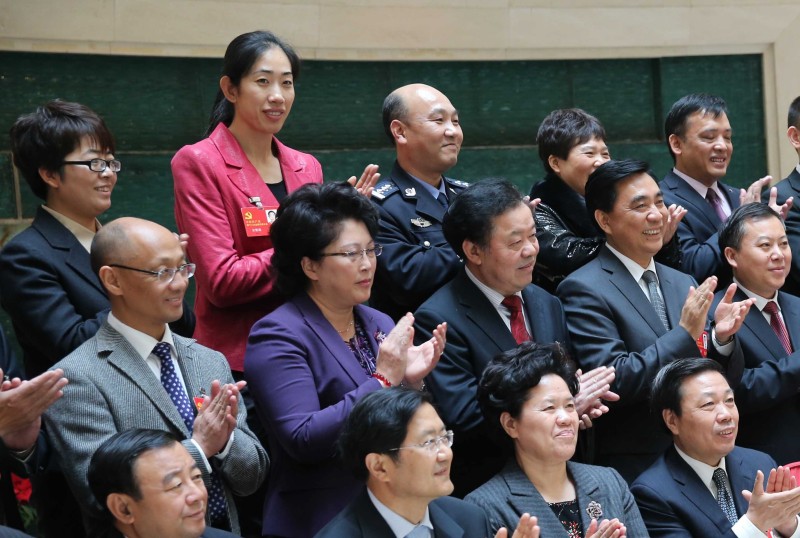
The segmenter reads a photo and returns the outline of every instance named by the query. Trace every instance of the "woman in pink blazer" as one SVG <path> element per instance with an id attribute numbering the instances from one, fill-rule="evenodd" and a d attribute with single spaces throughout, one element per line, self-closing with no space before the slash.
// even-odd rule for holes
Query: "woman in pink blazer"
<path id="1" fill-rule="evenodd" d="M 195 305 L 197 324 L 194 336 L 203 345 L 222 352 L 227 358 L 236 379 L 242 379 L 244 351 L 250 329 L 256 321 L 284 302 L 275 288 L 269 218 L 287 194 L 308 183 L 322 183 L 323 177 L 320 164 L 313 156 L 286 147 L 275 137 L 288 117 L 295 97 L 294 82 L 299 73 L 299 58 L 291 47 L 269 32 L 257 31 L 240 35 L 229 44 L 225 54 L 223 74 L 206 138 L 195 144 L 183 147 L 172 160 L 175 195 L 175 216 L 180 231 L 189 234 L 188 255 L 196 266 L 197 291 Z M 350 181 L 367 195 L 377 179 L 377 166 L 369 165 L 357 184 L 354 176 Z"/>

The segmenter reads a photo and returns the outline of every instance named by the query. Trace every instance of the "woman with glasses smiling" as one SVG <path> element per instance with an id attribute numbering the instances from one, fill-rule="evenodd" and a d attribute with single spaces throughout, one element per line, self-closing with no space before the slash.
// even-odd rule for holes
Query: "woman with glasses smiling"
<path id="1" fill-rule="evenodd" d="M 647 537 L 648 533 L 632 495 L 622 477 L 613 469 L 570 462 L 576 448 L 579 420 L 574 398 L 580 386 L 574 368 L 558 344 L 546 345 L 527 342 L 494 358 L 484 370 L 478 389 L 478 400 L 487 421 L 514 451 L 505 468 L 482 486 L 466 496 L 465 500 L 481 507 L 487 512 L 493 531 L 516 523 L 524 512 L 537 516 L 542 538 L 598 538 Z"/>
<path id="2" fill-rule="evenodd" d="M 413 316 L 408 314 L 395 326 L 388 316 L 361 304 L 368 300 L 381 246 L 374 242 L 379 214 L 368 200 L 345 182 L 305 186 L 289 195 L 281 206 L 271 231 L 275 250 L 272 261 L 277 273 L 277 286 L 288 297 L 286 303 L 253 325 L 245 355 L 245 375 L 269 441 L 272 466 L 263 513 L 264 536 L 311 537 L 351 501 L 362 485 L 339 467 L 334 458 L 334 446 L 341 428 L 355 403 L 365 394 L 400 384 L 421 389 L 424 376 L 434 367 L 445 345 L 445 325 L 438 326 L 432 339 L 413 347 Z"/>

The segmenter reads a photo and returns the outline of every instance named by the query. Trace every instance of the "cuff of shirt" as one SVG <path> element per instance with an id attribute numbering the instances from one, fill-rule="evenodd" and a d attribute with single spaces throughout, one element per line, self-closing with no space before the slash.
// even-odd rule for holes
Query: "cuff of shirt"
<path id="1" fill-rule="evenodd" d="M 193 439 L 190 439 L 197 449 L 203 460 L 205 466 L 206 472 L 210 474 L 213 470 L 201 447 L 197 441 Z"/>
<path id="2" fill-rule="evenodd" d="M 719 344 L 716 335 L 715 328 L 712 328 L 711 334 L 712 338 L 712 343 L 714 347 L 721 356 L 729 357 L 733 353 L 734 347 L 734 341 L 732 338 L 730 342 L 723 344 Z"/>
<path id="3" fill-rule="evenodd" d="M 747 515 L 743 515 L 732 528 L 733 533 L 739 538 L 763 538 L 766 534 L 759 530 L 749 519 Z M 785 538 L 800 538 L 800 517 L 796 516 L 796 519 L 798 524 L 793 534 L 789 537 L 782 537 Z M 773 538 L 780 538 L 783 536 L 773 530 L 772 533 Z"/>
<path id="4" fill-rule="evenodd" d="M 231 433 L 228 441 L 222 451 L 221 451 L 213 457 L 220 459 L 218 460 L 223 460 L 228 454 L 231 448 L 234 439 L 235 431 Z"/>

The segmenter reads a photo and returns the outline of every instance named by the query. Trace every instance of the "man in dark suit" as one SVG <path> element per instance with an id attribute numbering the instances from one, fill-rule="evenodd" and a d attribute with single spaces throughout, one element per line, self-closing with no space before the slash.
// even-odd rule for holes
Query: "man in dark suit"
<path id="1" fill-rule="evenodd" d="M 447 344 L 438 364 L 427 378 L 429 388 L 443 417 L 459 436 L 453 475 L 457 496 L 463 496 L 493 476 L 503 465 L 506 453 L 489 441 L 483 418 L 476 399 L 478 382 L 485 367 L 494 356 L 528 340 L 545 343 L 560 342 L 568 347 L 568 337 L 562 306 L 556 298 L 531 283 L 538 247 L 532 210 L 518 190 L 507 181 L 486 180 L 469 187 L 452 202 L 444 219 L 444 233 L 451 247 L 465 262 L 464 268 L 415 312 L 415 342 L 420 343 L 430 338 L 438 324 L 445 320 L 448 326 Z M 599 385 L 609 384 L 614 373 L 603 369 Z"/>
<path id="2" fill-rule="evenodd" d="M 92 244 L 92 265 L 110 296 L 111 312 L 97 334 L 57 364 L 69 380 L 63 396 L 46 411 L 44 417 L 53 452 L 58 459 L 72 490 L 76 492 L 90 537 L 94 534 L 100 507 L 89 489 L 86 474 L 91 456 L 104 440 L 117 432 L 135 428 L 161 429 L 172 432 L 189 452 L 200 469 L 209 494 L 209 522 L 212 526 L 239 531 L 232 494 L 249 495 L 261 484 L 269 464 L 266 453 L 246 424 L 246 411 L 238 393 L 245 382 L 234 383 L 226 359 L 220 354 L 170 332 L 168 322 L 181 318 L 184 295 L 195 265 L 186 263 L 178 238 L 158 224 L 134 218 L 122 218 L 107 224 L 96 235 Z"/>
<path id="3" fill-rule="evenodd" d="M 789 197 L 795 200 L 800 196 L 800 164 L 798 164 L 789 175 L 776 185 L 778 195 L 777 202 L 783 205 Z M 788 126 L 787 135 L 791 144 L 800 158 L 800 95 L 791 102 L 788 114 Z M 800 252 L 800 204 L 793 204 L 785 218 L 785 222 L 790 245 L 793 252 Z M 795 295 L 800 295 L 800 255 L 792 260 L 791 270 L 787 276 L 786 282 L 782 290 Z"/>
<path id="4" fill-rule="evenodd" d="M 735 446 L 739 416 L 733 392 L 717 362 L 708 359 L 688 358 L 678 360 L 664 367 L 657 375 L 653 384 L 651 408 L 654 415 L 660 415 L 666 428 L 672 435 L 673 445 L 645 472 L 636 479 L 631 488 L 651 537 L 689 537 L 712 536 L 726 537 L 763 536 L 768 529 L 773 529 L 773 536 L 799 537 L 797 512 L 800 508 L 800 488 L 792 487 L 789 469 L 777 467 L 774 460 L 764 453 Z M 765 490 L 764 473 L 770 473 Z"/>
<path id="5" fill-rule="evenodd" d="M 223 538 L 237 536 L 228 532 L 206 526 L 205 518 L 208 496 L 197 462 L 173 434 L 162 430 L 132 429 L 114 435 L 103 442 L 92 457 L 88 473 L 88 481 L 95 498 L 99 499 L 106 525 L 106 538 L 136 537 L 141 538 Z"/>
<path id="6" fill-rule="evenodd" d="M 356 499 L 317 534 L 316 538 L 392 538 L 399 536 L 450 538 L 483 538 L 490 535 L 488 518 L 480 508 L 447 496 L 454 490 L 449 474 L 452 457 L 453 431 L 447 431 L 426 393 L 396 387 L 367 394 L 352 410 L 340 435 L 338 451 L 345 465 L 357 479 L 366 482 L 366 488 Z M 535 520 L 526 514 L 521 520 L 514 536 L 520 538 L 538 538 L 540 532 Z"/>
<path id="7" fill-rule="evenodd" d="M 711 277 L 698 286 L 690 276 L 655 262 L 653 257 L 662 247 L 667 211 L 662 195 L 645 162 L 632 160 L 611 161 L 600 166 L 589 178 L 586 189 L 587 210 L 606 237 L 606 244 L 596 258 L 564 280 L 556 290 L 564 305 L 570 337 L 578 363 L 585 369 L 606 365 L 616 367 L 616 378 L 612 388 L 620 397 L 619 406 L 596 425 L 597 464 L 614 467 L 629 483 L 668 446 L 668 439 L 649 415 L 644 403 L 649 393 L 649 381 L 662 366 L 678 358 L 698 355 L 698 346 L 730 366 L 734 381 L 740 376 L 742 356 L 733 337 L 750 303 L 731 303 L 735 287 L 728 288 L 724 300 L 714 312 L 715 328 L 706 332 L 707 318 L 717 280 Z"/>
<path id="8" fill-rule="evenodd" d="M 736 299 L 749 299 L 754 303 L 738 334 L 744 354 L 744 372 L 740 384 L 735 386 L 737 402 L 745 420 L 740 429 L 739 444 L 766 452 L 782 465 L 800 460 L 800 438 L 796 432 L 800 431 L 800 397 L 797 390 L 800 385 L 800 353 L 796 349 L 800 344 L 800 298 L 779 291 L 791 269 L 792 253 L 784 225 L 778 214 L 765 204 L 752 204 L 735 210 L 720 232 L 720 248 L 733 271 L 734 281 L 739 287 Z"/>
<path id="9" fill-rule="evenodd" d="M 435 291 L 455 275 L 462 264 L 445 239 L 442 230 L 442 220 L 448 204 L 468 184 L 444 176 L 445 172 L 456 164 L 463 137 L 457 111 L 445 95 L 434 88 L 423 84 L 411 84 L 394 90 L 385 100 L 383 106 L 383 120 L 384 130 L 396 149 L 396 160 L 390 176 L 379 182 L 372 191 L 372 199 L 380 213 L 380 229 L 375 241 L 383 245 L 383 253 L 379 259 L 370 304 L 396 321 L 407 312 L 412 312 Z"/>
<path id="10" fill-rule="evenodd" d="M 676 166 L 660 182 L 665 204 L 680 204 L 689 211 L 678 226 L 677 234 L 683 253 L 682 269 L 700 282 L 711 276 L 718 276 L 720 286 L 727 286 L 732 278 L 718 247 L 717 232 L 720 226 L 739 205 L 761 201 L 761 192 L 773 180 L 769 175 L 756 181 L 745 190 L 728 186 L 720 181 L 726 174 L 733 150 L 731 125 L 728 119 L 726 103 L 721 97 L 705 94 L 691 94 L 683 97 L 673 104 L 665 121 L 665 134 L 668 148 Z"/>

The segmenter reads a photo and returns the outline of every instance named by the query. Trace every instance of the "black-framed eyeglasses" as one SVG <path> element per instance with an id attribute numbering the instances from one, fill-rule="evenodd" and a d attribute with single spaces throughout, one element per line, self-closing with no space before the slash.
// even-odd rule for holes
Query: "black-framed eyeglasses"
<path id="1" fill-rule="evenodd" d="M 118 160 L 106 160 L 98 158 L 82 161 L 65 161 L 61 164 L 83 165 L 88 166 L 93 172 L 102 172 L 109 168 L 115 173 L 121 171 L 121 162 Z"/>
<path id="2" fill-rule="evenodd" d="M 353 263 L 355 263 L 360 260 L 365 256 L 369 258 L 374 258 L 381 255 L 384 246 L 376 243 L 373 247 L 357 250 L 341 252 L 327 253 L 322 253 L 321 256 L 326 257 L 336 256 L 345 258 Z"/>
<path id="3" fill-rule="evenodd" d="M 184 278 L 189 279 L 195 274 L 196 264 L 192 263 L 186 263 L 188 264 L 183 264 L 177 268 L 167 268 L 156 271 L 141 269 L 118 264 L 108 264 L 109 267 L 114 267 L 152 275 L 156 277 L 160 284 L 168 284 L 172 282 L 176 274 L 180 273 Z"/>
<path id="4" fill-rule="evenodd" d="M 450 448 L 453 444 L 454 438 L 454 432 L 451 430 L 447 430 L 444 435 L 431 439 L 422 443 L 398 447 L 388 450 L 391 451 L 397 451 L 402 449 L 417 448 L 421 448 L 426 450 L 431 453 L 439 452 L 444 447 Z"/>

